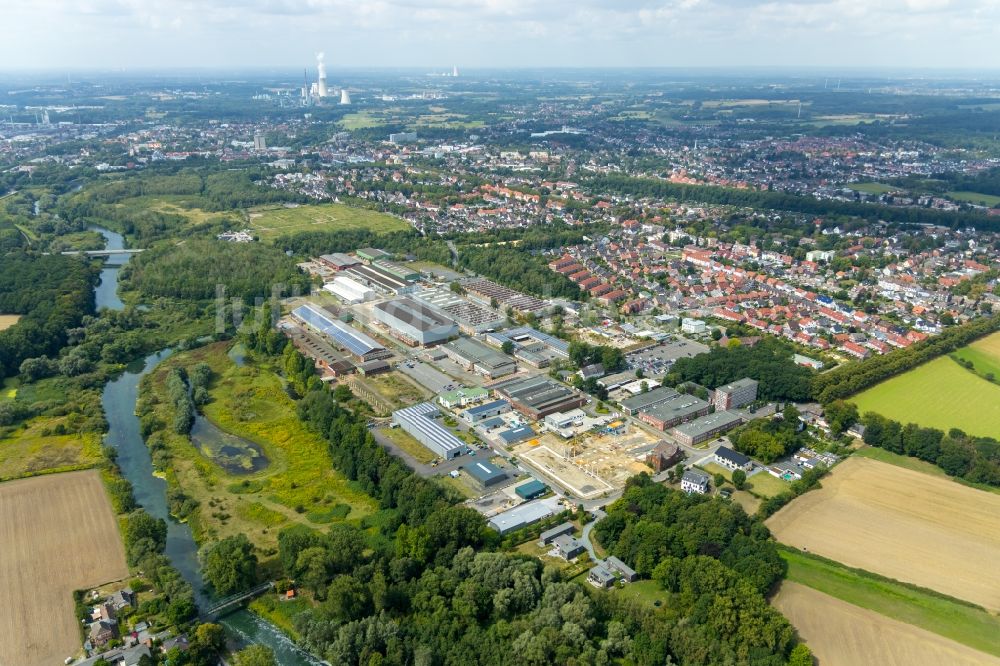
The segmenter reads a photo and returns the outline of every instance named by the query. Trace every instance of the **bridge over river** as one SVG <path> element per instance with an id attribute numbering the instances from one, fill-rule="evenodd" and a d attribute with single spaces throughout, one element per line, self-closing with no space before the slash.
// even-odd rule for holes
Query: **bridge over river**
<path id="1" fill-rule="evenodd" d="M 209 619 L 215 619 L 236 610 L 246 603 L 274 588 L 274 582 L 266 582 L 244 591 L 237 593 L 218 601 L 209 608 L 203 611 L 203 615 Z"/>

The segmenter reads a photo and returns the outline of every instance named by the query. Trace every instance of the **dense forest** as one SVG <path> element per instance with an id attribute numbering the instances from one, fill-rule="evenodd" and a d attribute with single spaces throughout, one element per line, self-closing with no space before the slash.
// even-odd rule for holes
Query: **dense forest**
<path id="1" fill-rule="evenodd" d="M 967 481 L 1000 487 L 1000 442 L 992 438 L 972 436 L 955 427 L 946 433 L 934 428 L 921 427 L 913 423 L 905 425 L 872 412 L 863 414 L 861 421 L 865 428 L 863 439 L 868 444 L 893 452 L 910 456 L 935 464 L 951 476 L 959 477 Z"/>
<path id="2" fill-rule="evenodd" d="M 586 184 L 593 191 L 662 199 L 794 212 L 822 216 L 851 216 L 873 221 L 878 220 L 906 224 L 933 224 L 948 227 L 973 227 L 986 231 L 1000 231 L 1000 219 L 983 214 L 967 212 L 951 212 L 919 207 L 894 207 L 864 203 L 839 201 L 785 193 L 702 185 L 677 184 L 662 180 L 614 175 L 591 178 Z"/>
<path id="3" fill-rule="evenodd" d="M 224 287 L 226 298 L 240 298 L 251 304 L 256 298 L 269 299 L 274 288 L 279 287 L 282 293 L 308 293 L 309 279 L 298 270 L 293 259 L 274 247 L 257 243 L 246 244 L 221 242 L 212 240 L 190 240 L 183 244 L 173 245 L 161 245 L 136 256 L 122 271 L 120 277 L 125 289 L 136 290 L 147 298 L 166 297 L 193 300 L 206 300 L 216 297 L 220 286 Z"/>
<path id="4" fill-rule="evenodd" d="M 793 362 L 793 353 L 787 345 L 778 340 L 766 338 L 751 346 L 715 347 L 709 353 L 677 360 L 667 378 L 667 383 L 675 385 L 688 380 L 711 389 L 747 377 L 759 380 L 758 399 L 784 401 L 805 401 L 811 397 L 810 381 L 814 372 Z"/>
<path id="5" fill-rule="evenodd" d="M 22 316 L 15 326 L 0 332 L 0 378 L 16 374 L 22 361 L 28 358 L 43 356 L 55 356 L 66 343 L 68 330 L 79 326 L 85 316 L 94 310 L 93 288 L 99 276 L 99 270 L 93 265 L 74 257 L 56 255 L 50 256 L 31 256 L 21 253 L 11 253 L 0 258 L 0 314 L 17 314 Z"/>
<path id="6" fill-rule="evenodd" d="M 812 380 L 812 392 L 816 399 L 825 404 L 835 400 L 845 398 L 942 355 L 956 350 L 981 337 L 1000 329 L 1000 314 L 989 317 L 981 317 L 964 324 L 946 329 L 941 333 L 903 349 L 897 349 L 885 354 L 876 355 L 862 362 L 843 365 L 828 372 L 815 375 Z"/>

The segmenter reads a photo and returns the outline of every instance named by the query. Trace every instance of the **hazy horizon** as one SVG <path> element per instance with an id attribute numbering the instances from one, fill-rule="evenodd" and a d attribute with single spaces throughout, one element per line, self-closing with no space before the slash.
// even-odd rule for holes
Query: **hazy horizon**
<path id="1" fill-rule="evenodd" d="M 342 0 L 89 0 L 14 0 L 4 11 L 9 30 L 0 46 L 2 70 L 146 70 L 291 68 L 314 67 L 316 52 L 325 52 L 328 69 L 379 68 L 473 69 L 640 68 L 860 68 L 882 70 L 992 70 L 1000 68 L 1000 4 L 993 0 L 894 0 L 886 3 L 857 0 L 377 0 L 368 3 Z"/>

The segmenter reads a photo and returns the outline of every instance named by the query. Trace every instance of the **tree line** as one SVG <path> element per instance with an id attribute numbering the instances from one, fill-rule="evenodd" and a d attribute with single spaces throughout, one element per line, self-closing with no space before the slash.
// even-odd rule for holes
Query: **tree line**
<path id="1" fill-rule="evenodd" d="M 860 420 L 865 429 L 863 438 L 866 443 L 895 453 L 911 456 L 934 464 L 951 476 L 959 477 L 967 481 L 1000 487 L 1000 442 L 993 438 L 969 435 L 957 428 L 950 429 L 947 433 L 934 428 L 922 427 L 912 423 L 906 425 L 872 412 L 866 412 Z"/>
<path id="2" fill-rule="evenodd" d="M 610 174 L 587 179 L 586 184 L 593 192 L 606 192 L 652 198 L 794 212 L 820 216 L 850 216 L 872 221 L 884 221 L 905 224 L 931 224 L 954 228 L 970 226 L 985 231 L 1000 231 L 1000 221 L 988 215 L 971 212 L 954 212 L 918 207 L 894 207 L 867 203 L 851 202 L 785 193 L 704 185 L 677 184 L 662 180 Z"/>
<path id="3" fill-rule="evenodd" d="M 828 372 L 817 374 L 812 379 L 812 393 L 819 402 L 826 403 L 845 398 L 942 355 L 955 351 L 977 339 L 1000 329 L 1000 314 L 989 317 L 981 317 L 964 324 L 946 329 L 941 333 L 902 349 L 896 349 L 888 353 L 875 355 L 861 362 L 843 365 Z"/>

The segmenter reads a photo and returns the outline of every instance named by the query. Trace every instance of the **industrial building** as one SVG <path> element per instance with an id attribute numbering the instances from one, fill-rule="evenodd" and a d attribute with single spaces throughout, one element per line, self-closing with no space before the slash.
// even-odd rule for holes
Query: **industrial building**
<path id="1" fill-rule="evenodd" d="M 368 263 L 372 263 L 381 259 L 391 259 L 392 255 L 384 250 L 376 248 L 360 248 L 355 253 L 357 257 Z"/>
<path id="2" fill-rule="evenodd" d="M 375 297 L 375 292 L 367 287 L 343 275 L 338 275 L 333 281 L 324 285 L 324 290 L 332 294 L 346 304 L 356 304 L 365 302 Z"/>
<path id="3" fill-rule="evenodd" d="M 549 414 L 544 417 L 544 426 L 549 430 L 563 437 L 568 439 L 576 434 L 576 428 L 582 426 L 586 417 L 585 411 L 578 409 L 574 409 L 566 412 L 560 412 Z"/>
<path id="4" fill-rule="evenodd" d="M 619 403 L 623 410 L 628 414 L 633 416 L 642 411 L 647 410 L 655 406 L 676 398 L 681 394 L 677 391 L 667 387 L 660 387 L 644 393 L 627 398 Z"/>
<path id="5" fill-rule="evenodd" d="M 545 301 L 498 284 L 484 278 L 478 278 L 461 283 L 462 287 L 470 294 L 481 300 L 484 304 L 488 304 L 495 300 L 499 304 L 510 308 L 519 314 L 526 314 L 530 312 L 538 312 L 546 309 L 548 305 Z"/>
<path id="6" fill-rule="evenodd" d="M 457 322 L 460 331 L 468 335 L 475 335 L 491 331 L 502 326 L 507 318 L 494 310 L 470 301 L 445 288 L 436 287 L 413 293 L 413 297 L 438 309 L 446 314 Z"/>
<path id="7" fill-rule="evenodd" d="M 360 260 L 343 253 L 334 253 L 319 256 L 319 261 L 323 264 L 336 271 L 341 271 L 360 264 Z"/>
<path id="8" fill-rule="evenodd" d="M 341 321 L 334 319 L 328 312 L 313 304 L 307 303 L 292 311 L 293 317 L 306 324 L 317 331 L 329 337 L 335 344 L 349 352 L 363 362 L 387 358 L 393 356 L 391 352 L 371 338 Z"/>
<path id="9" fill-rule="evenodd" d="M 460 338 L 446 345 L 441 349 L 447 356 L 467 369 L 474 371 L 492 379 L 515 373 L 517 369 L 516 363 L 512 358 L 473 338 Z"/>
<path id="10" fill-rule="evenodd" d="M 464 420 L 472 425 L 476 425 L 490 419 L 511 411 L 511 407 L 509 402 L 505 400 L 497 400 L 467 409 L 461 415 Z"/>
<path id="11" fill-rule="evenodd" d="M 661 431 L 674 426 L 711 413 L 711 405 L 705 401 L 692 395 L 679 395 L 679 396 L 640 412 L 638 418 Z"/>
<path id="12" fill-rule="evenodd" d="M 497 394 L 507 399 L 517 411 L 535 421 L 543 419 L 547 415 L 580 407 L 586 403 L 586 398 L 569 388 L 546 377 L 514 378 L 492 386 Z"/>
<path id="13" fill-rule="evenodd" d="M 487 488 L 497 484 L 507 479 L 507 474 L 502 470 L 488 461 L 477 461 L 470 465 L 466 465 L 463 469 L 471 475 L 483 488 Z"/>
<path id="14" fill-rule="evenodd" d="M 425 304 L 408 297 L 405 297 L 377 304 L 372 309 L 373 317 L 386 326 L 394 336 L 413 346 L 424 346 L 441 343 L 458 334 L 457 324 L 442 314 Z"/>
<path id="15" fill-rule="evenodd" d="M 742 423 L 742 418 L 740 414 L 729 411 L 718 411 L 712 414 L 674 428 L 672 432 L 673 436 L 681 443 L 688 446 L 693 446 L 701 442 L 706 441 L 719 434 L 724 433 Z"/>
<path id="16" fill-rule="evenodd" d="M 554 498 L 549 498 L 536 501 L 528 502 L 493 516 L 488 522 L 489 526 L 496 530 L 502 535 L 528 526 L 556 514 L 560 507 Z"/>
<path id="17" fill-rule="evenodd" d="M 533 429 L 525 425 L 521 425 L 501 432 L 497 435 L 505 444 L 509 446 L 518 442 L 537 437 Z"/>
<path id="18" fill-rule="evenodd" d="M 452 459 L 468 451 L 466 444 L 436 420 L 442 414 L 432 402 L 425 402 L 393 412 L 393 422 L 416 439 L 430 450 L 445 459 Z"/>
<path id="19" fill-rule="evenodd" d="M 384 269 L 377 266 L 358 263 L 346 269 L 349 276 L 359 282 L 379 292 L 388 295 L 400 295 L 409 293 L 415 290 L 415 285 Z"/>
<path id="20" fill-rule="evenodd" d="M 556 359 L 568 359 L 568 342 L 530 327 L 519 327 L 505 331 L 490 332 L 486 337 L 487 342 L 501 348 L 504 343 L 510 341 L 514 346 L 514 357 L 536 368 L 548 367 Z"/>
<path id="21" fill-rule="evenodd" d="M 548 491 L 548 487 L 543 483 L 535 479 L 531 480 L 515 488 L 515 494 L 519 497 L 526 501 L 534 499 L 543 495 Z"/>
<path id="22" fill-rule="evenodd" d="M 712 400 L 714 406 L 719 410 L 735 409 L 751 403 L 756 400 L 758 389 L 758 382 L 752 379 L 744 378 L 732 383 L 716 388 Z"/>
<path id="23" fill-rule="evenodd" d="M 421 277 L 419 273 L 402 265 L 383 259 L 377 259 L 369 263 L 376 267 L 384 270 L 408 282 L 413 282 L 418 281 Z"/>

